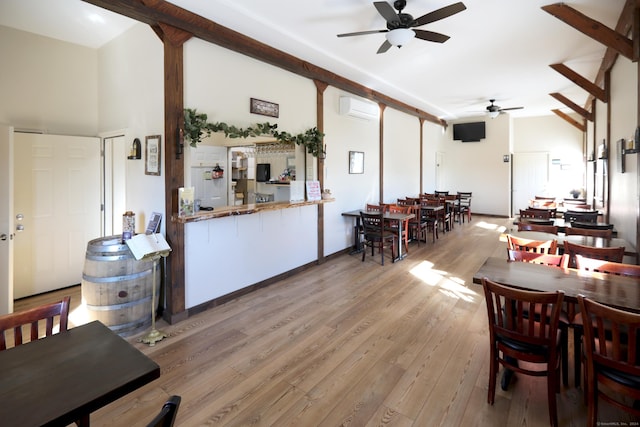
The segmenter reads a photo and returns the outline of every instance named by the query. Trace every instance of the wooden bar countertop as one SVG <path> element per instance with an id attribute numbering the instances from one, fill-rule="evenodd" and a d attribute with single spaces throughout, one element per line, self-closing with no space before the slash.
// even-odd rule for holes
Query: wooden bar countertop
<path id="1" fill-rule="evenodd" d="M 272 202 L 248 204 L 235 206 L 226 206 L 215 208 L 211 211 L 201 210 L 192 215 L 179 217 L 177 214 L 172 215 L 171 221 L 176 222 L 187 223 L 238 215 L 244 215 L 257 213 L 265 211 L 294 208 L 305 206 L 322 204 L 336 200 L 332 198 L 313 201 L 292 202 L 288 201 L 284 202 Z"/>

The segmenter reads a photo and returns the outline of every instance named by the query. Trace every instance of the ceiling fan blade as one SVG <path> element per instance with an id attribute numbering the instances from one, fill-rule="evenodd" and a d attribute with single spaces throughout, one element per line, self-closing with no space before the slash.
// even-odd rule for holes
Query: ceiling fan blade
<path id="1" fill-rule="evenodd" d="M 500 108 L 499 111 L 503 111 L 514 110 L 522 109 L 525 107 L 511 107 L 509 108 Z"/>
<path id="2" fill-rule="evenodd" d="M 383 30 L 373 30 L 357 32 L 338 34 L 337 37 L 346 37 L 363 35 L 380 33 L 384 33 L 390 31 L 386 29 Z"/>
<path id="3" fill-rule="evenodd" d="M 392 44 L 387 40 L 385 40 L 381 46 L 379 48 L 377 52 L 377 54 L 384 53 L 388 51 L 392 46 Z"/>
<path id="4" fill-rule="evenodd" d="M 449 39 L 450 37 L 446 35 L 434 32 L 423 30 L 415 29 L 415 37 L 423 40 L 440 43 L 443 43 Z"/>
<path id="5" fill-rule="evenodd" d="M 396 24 L 400 23 L 400 19 L 391 5 L 385 1 L 378 1 L 374 2 L 374 6 L 382 17 L 389 23 L 396 23 Z"/>
<path id="6" fill-rule="evenodd" d="M 466 9 L 466 6 L 462 2 L 458 2 L 426 14 L 414 20 L 412 27 L 416 27 L 440 20 L 460 12 Z"/>

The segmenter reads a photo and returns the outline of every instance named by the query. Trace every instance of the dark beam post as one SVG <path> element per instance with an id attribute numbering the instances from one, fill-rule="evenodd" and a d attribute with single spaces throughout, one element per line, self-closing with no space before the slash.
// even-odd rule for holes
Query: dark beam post
<path id="1" fill-rule="evenodd" d="M 316 105 L 317 110 L 316 115 L 317 128 L 322 133 L 324 133 L 324 92 L 327 88 L 328 84 L 322 81 L 314 80 L 317 92 Z M 318 264 L 322 264 L 325 260 L 324 253 L 324 204 L 320 203 L 317 208 L 318 210 L 318 227 L 317 231 L 318 239 Z M 324 175 L 324 168 L 325 154 L 322 154 L 317 157 L 318 177 L 321 189 L 325 190 Z M 323 147 L 323 153 L 324 153 L 324 145 Z"/>
<path id="2" fill-rule="evenodd" d="M 162 315 L 170 324 L 187 318 L 188 314 L 185 309 L 184 233 L 184 224 L 176 221 L 171 220 L 172 215 L 178 212 L 178 205 L 177 196 L 178 188 L 184 186 L 184 161 L 181 156 L 182 150 L 182 139 L 180 133 L 183 121 L 184 96 L 183 91 L 183 43 L 190 38 L 191 34 L 161 23 L 152 27 L 164 43 L 164 71 L 165 151 L 164 155 L 165 163 L 165 211 L 167 240 L 172 249 L 167 265 L 165 278 L 166 288 L 166 309 Z"/>

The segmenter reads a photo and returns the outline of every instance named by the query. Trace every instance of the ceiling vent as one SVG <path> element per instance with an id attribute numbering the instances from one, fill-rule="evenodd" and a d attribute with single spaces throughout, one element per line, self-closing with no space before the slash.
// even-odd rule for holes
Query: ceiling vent
<path id="1" fill-rule="evenodd" d="M 379 108 L 377 104 L 349 97 L 340 97 L 340 101 L 339 110 L 340 114 L 367 120 L 374 120 L 378 119 L 379 113 Z"/>

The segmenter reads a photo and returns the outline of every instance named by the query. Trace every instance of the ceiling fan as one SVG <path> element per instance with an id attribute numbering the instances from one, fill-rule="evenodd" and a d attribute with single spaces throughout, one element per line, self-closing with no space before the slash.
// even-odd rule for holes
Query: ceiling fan
<path id="1" fill-rule="evenodd" d="M 449 17 L 466 9 L 466 6 L 461 2 L 455 3 L 426 14 L 416 19 L 409 14 L 402 12 L 406 5 L 406 0 L 397 0 L 393 2 L 393 9 L 390 4 L 385 1 L 377 1 L 373 3 L 378 12 L 387 21 L 387 29 L 366 31 L 338 34 L 337 37 L 344 37 L 364 35 L 379 33 L 385 33 L 386 40 L 379 48 L 377 52 L 378 54 L 386 52 L 393 46 L 401 47 L 415 37 L 424 40 L 433 42 L 442 43 L 451 38 L 446 35 L 430 31 L 411 28 L 417 27 Z"/>
<path id="2" fill-rule="evenodd" d="M 495 100 L 496 99 L 490 99 L 490 105 L 486 107 L 486 109 L 490 117 L 493 118 L 497 117 L 500 114 L 506 111 L 511 110 L 523 109 L 525 107 L 519 106 L 521 107 L 515 107 L 503 108 L 499 106 L 494 104 Z"/>

